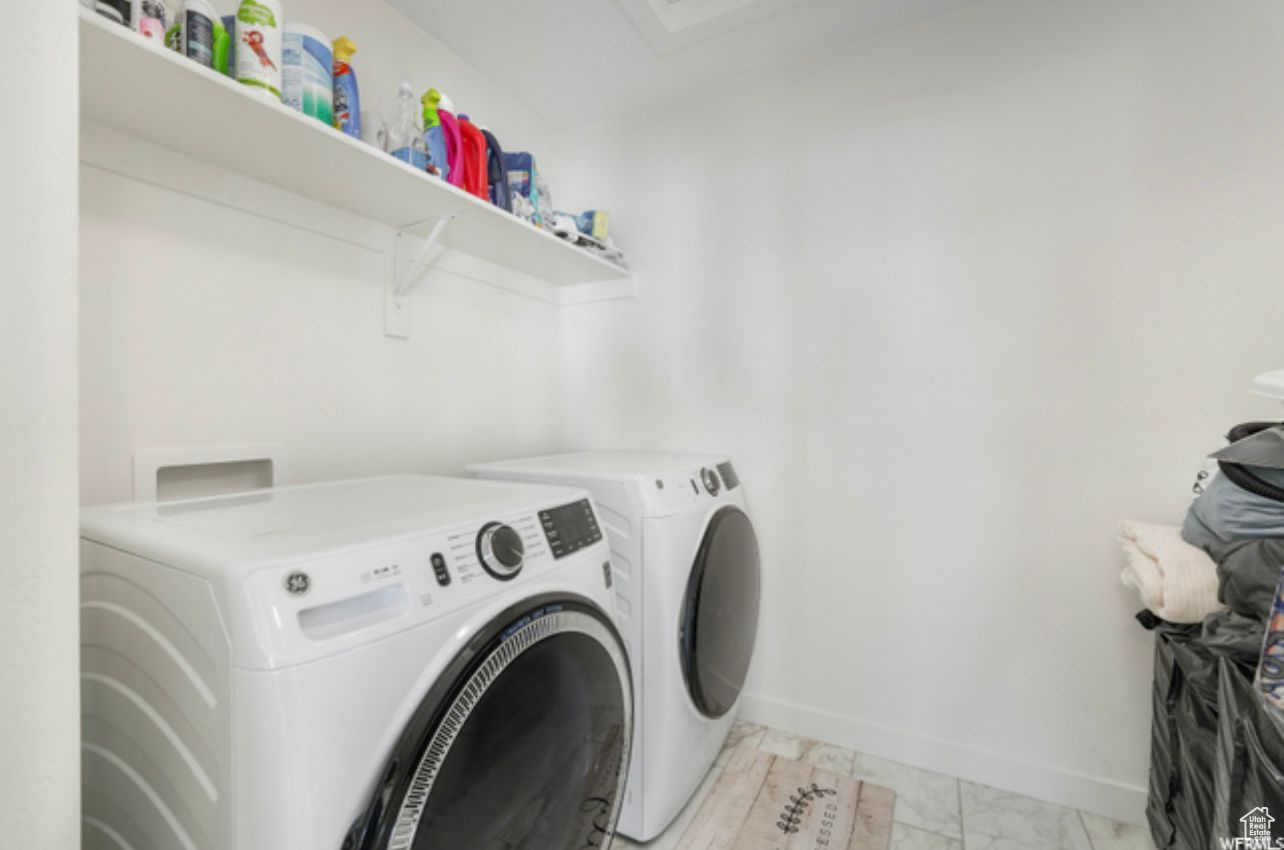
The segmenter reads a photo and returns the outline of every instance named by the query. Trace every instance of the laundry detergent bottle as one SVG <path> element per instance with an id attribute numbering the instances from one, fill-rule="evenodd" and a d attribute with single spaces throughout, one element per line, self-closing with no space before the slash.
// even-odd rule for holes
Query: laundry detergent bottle
<path id="1" fill-rule="evenodd" d="M 361 111 L 357 78 L 350 61 L 356 50 L 356 46 L 347 36 L 336 39 L 333 45 L 333 126 L 346 134 L 358 139 L 362 137 L 360 116 Z"/>
<path id="2" fill-rule="evenodd" d="M 487 176 L 487 145 L 484 135 L 471 121 L 468 115 L 462 114 L 457 117 L 461 146 L 460 158 L 465 162 L 463 187 L 467 192 L 485 200 L 489 200 L 489 186 Z"/>
<path id="3" fill-rule="evenodd" d="M 284 39 L 282 87 L 282 102 L 290 108 L 318 119 L 328 126 L 333 126 L 333 67 L 332 40 L 318 29 L 297 21 L 287 23 Z"/>
<path id="4" fill-rule="evenodd" d="M 465 161 L 462 156 L 463 148 L 458 121 L 455 115 L 453 104 L 447 95 L 443 93 L 439 97 L 437 112 L 442 127 L 448 163 L 448 182 L 452 185 L 462 188 L 464 184 L 465 172 Z"/>
<path id="5" fill-rule="evenodd" d="M 423 109 L 424 136 L 430 160 L 438 175 L 444 180 L 448 180 L 450 170 L 448 152 L 443 128 L 438 109 L 442 95 L 435 89 L 431 89 L 420 98 Z"/>
<path id="6" fill-rule="evenodd" d="M 283 12 L 280 0 L 242 0 L 237 11 L 235 25 L 235 76 L 238 81 L 280 102 L 282 95 Z"/>

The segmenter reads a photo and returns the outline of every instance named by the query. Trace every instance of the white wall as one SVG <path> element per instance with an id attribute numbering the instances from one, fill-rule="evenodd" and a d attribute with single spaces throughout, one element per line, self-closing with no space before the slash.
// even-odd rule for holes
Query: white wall
<path id="1" fill-rule="evenodd" d="M 1279 412 L 1245 393 L 1252 374 L 1282 365 L 1284 249 L 1283 63 L 1284 8 L 1267 0 L 1232 3 L 995 0 L 889 33 L 631 122 L 591 126 L 569 140 L 559 194 L 573 208 L 610 205 L 619 238 L 637 265 L 641 299 L 564 313 L 563 370 L 567 445 L 730 451 L 747 483 L 766 555 L 764 610 L 749 714 L 876 753 L 1122 817 L 1140 818 L 1148 760 L 1149 639 L 1130 618 L 1140 603 L 1119 585 L 1114 526 L 1123 517 L 1179 522 L 1199 458 L 1230 423 Z"/>
<path id="2" fill-rule="evenodd" d="M 69 3 L 39 3 L 0 24 L 12 67 L 21 68 L 23 82 L 6 91 L 6 105 L 14 119 L 0 136 L 0 185 L 4 185 L 5 205 L 0 218 L 0 406 L 0 706 L 0 846 L 36 850 L 64 850 L 79 845 L 79 789 L 76 567 L 76 144 L 77 100 L 76 5 Z"/>
<path id="3" fill-rule="evenodd" d="M 553 306 L 456 276 L 437 273 L 412 296 L 413 334 L 408 342 L 383 336 L 383 301 L 392 231 L 89 126 L 82 180 L 82 501 L 88 504 L 132 498 L 131 456 L 136 449 L 269 442 L 286 444 L 292 481 L 404 471 L 456 472 L 466 460 L 554 449 L 559 435 L 556 386 L 558 314 Z M 354 5 L 337 0 L 290 0 L 289 15 L 354 39 L 363 104 L 390 113 L 403 70 L 420 90 L 438 84 L 464 109 L 516 147 L 542 148 L 548 135 L 540 120 L 454 54 L 380 1 Z M 148 170 L 120 166 L 141 155 L 149 158 Z M 317 180 L 344 179 L 342 174 L 317 174 Z"/>

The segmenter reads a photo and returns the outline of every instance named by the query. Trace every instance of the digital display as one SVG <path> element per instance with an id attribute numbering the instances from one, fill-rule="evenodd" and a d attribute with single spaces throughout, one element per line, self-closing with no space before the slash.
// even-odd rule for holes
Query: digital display
<path id="1" fill-rule="evenodd" d="M 585 499 L 580 501 L 540 512 L 539 518 L 554 557 L 558 559 L 571 554 L 602 539 L 601 531 L 589 500 Z"/>
<path id="2" fill-rule="evenodd" d="M 718 472 L 727 490 L 734 490 L 739 486 L 740 482 L 735 470 L 730 462 L 719 463 L 717 467 Z"/>

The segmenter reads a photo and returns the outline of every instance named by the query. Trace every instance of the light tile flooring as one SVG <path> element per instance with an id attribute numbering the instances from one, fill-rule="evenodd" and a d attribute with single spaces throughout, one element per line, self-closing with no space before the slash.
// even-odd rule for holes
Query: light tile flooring
<path id="1" fill-rule="evenodd" d="M 1117 822 L 1106 818 L 856 752 L 749 723 L 736 723 L 724 751 L 696 794 L 672 826 L 652 843 L 641 846 L 620 837 L 614 847 L 644 847 L 648 850 L 673 850 L 715 781 L 730 751 L 741 743 L 889 787 L 897 792 L 891 850 L 1155 850 L 1146 828 Z"/>

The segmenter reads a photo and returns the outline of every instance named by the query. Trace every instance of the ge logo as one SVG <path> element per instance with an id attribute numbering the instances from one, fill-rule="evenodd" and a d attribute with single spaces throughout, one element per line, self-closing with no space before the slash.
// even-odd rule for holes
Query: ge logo
<path id="1" fill-rule="evenodd" d="M 306 573 L 300 572 L 292 572 L 286 578 L 284 584 L 285 588 L 290 594 L 297 595 L 302 595 L 307 593 L 310 589 L 311 582 L 310 578 Z"/>

